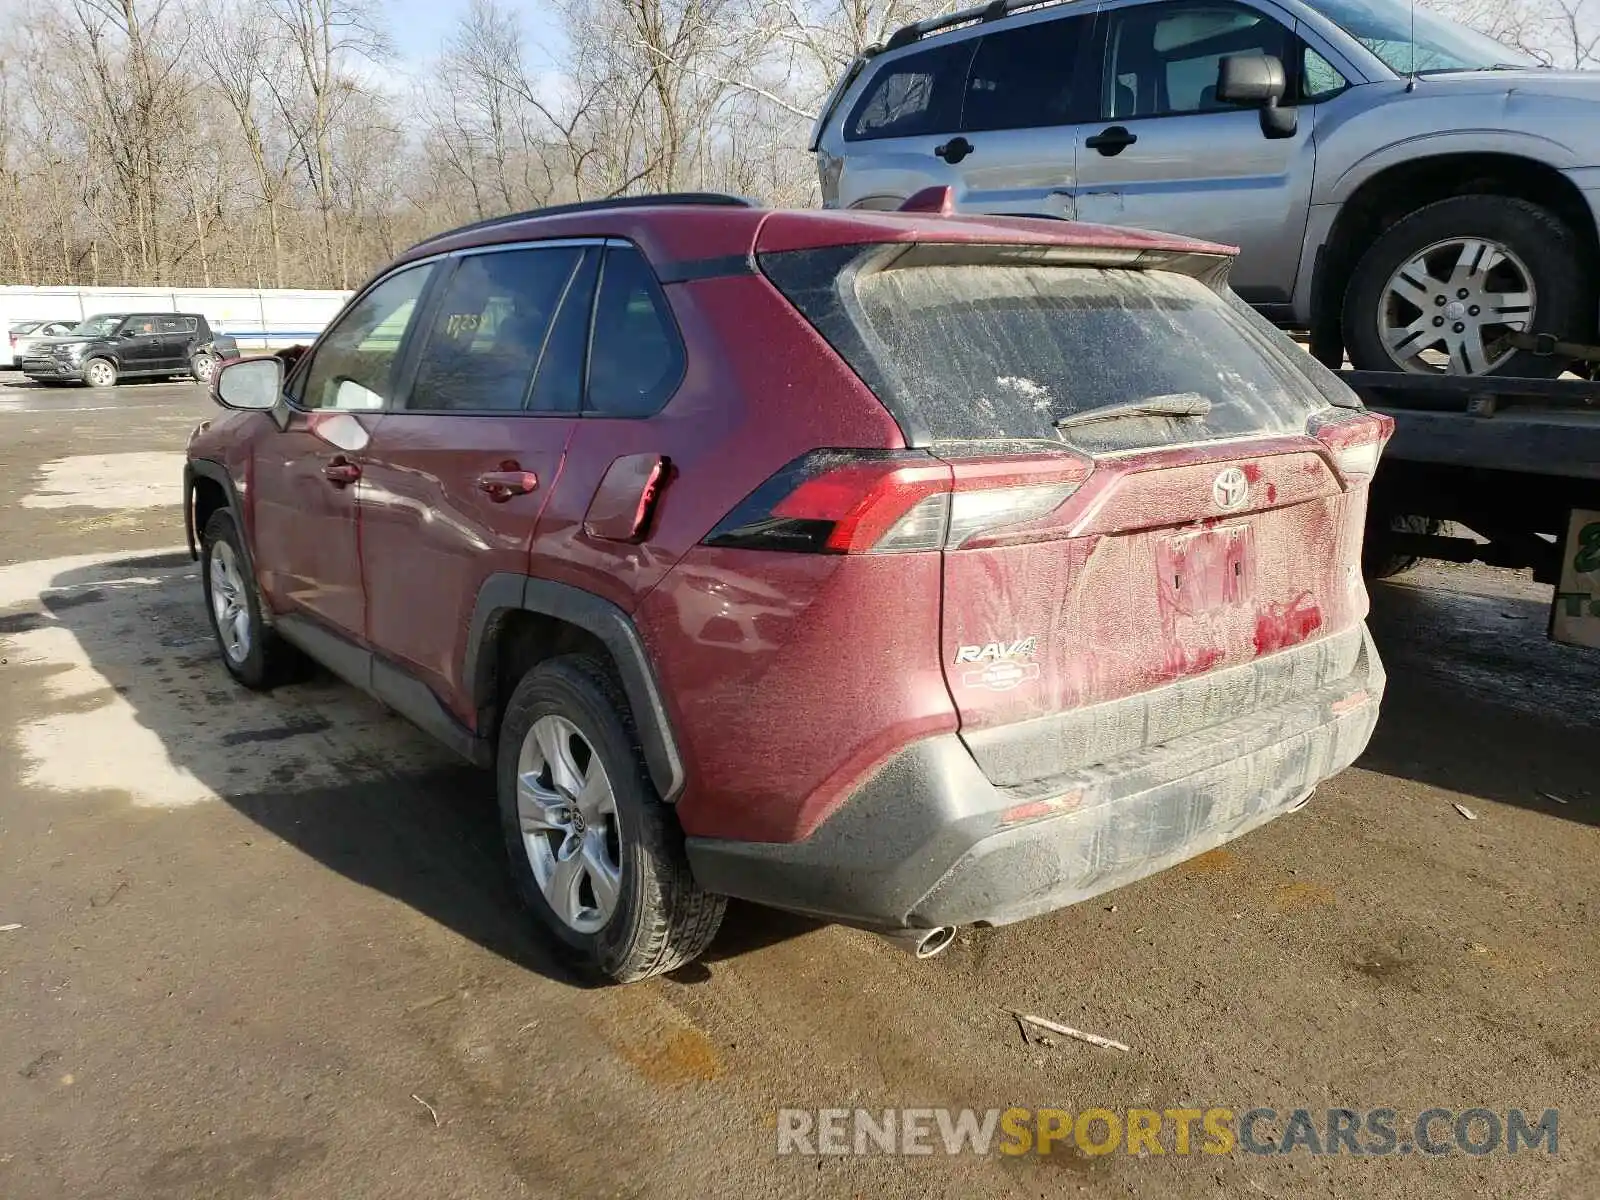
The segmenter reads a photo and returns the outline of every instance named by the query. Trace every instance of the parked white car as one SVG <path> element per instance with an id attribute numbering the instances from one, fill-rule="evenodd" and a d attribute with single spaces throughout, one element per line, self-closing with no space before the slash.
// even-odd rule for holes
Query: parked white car
<path id="1" fill-rule="evenodd" d="M 74 322 L 62 320 L 17 320 L 10 322 L 7 341 L 0 349 L 0 366 L 13 367 L 22 360 L 27 350 L 35 341 L 68 333 L 74 328 Z"/>

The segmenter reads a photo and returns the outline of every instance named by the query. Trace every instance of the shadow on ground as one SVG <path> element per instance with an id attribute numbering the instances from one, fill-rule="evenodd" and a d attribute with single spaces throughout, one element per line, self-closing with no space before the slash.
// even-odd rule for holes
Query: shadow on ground
<path id="1" fill-rule="evenodd" d="M 1600 651 L 1561 645 L 1547 639 L 1548 591 L 1514 576 L 1425 567 L 1393 582 L 1373 585 L 1371 627 L 1390 677 L 1382 717 L 1370 748 L 1359 767 L 1589 824 L 1600 824 L 1600 799 L 1592 749 L 1600 732 Z"/>
<path id="2" fill-rule="evenodd" d="M 583 983 L 537 934 L 511 891 L 491 774 L 461 763 L 406 722 L 326 673 L 259 695 L 235 685 L 220 664 L 203 608 L 197 566 L 183 553 L 129 557 L 55 575 L 34 604 L 0 613 L 12 665 L 37 674 L 39 705 L 18 733 L 33 783 L 67 791 L 117 790 L 142 807 L 173 808 L 222 799 L 264 829 L 342 876 L 396 899 L 514 963 L 577 986 Z M 734 906 L 708 960 L 726 959 L 805 932 L 815 924 L 750 906 Z"/>

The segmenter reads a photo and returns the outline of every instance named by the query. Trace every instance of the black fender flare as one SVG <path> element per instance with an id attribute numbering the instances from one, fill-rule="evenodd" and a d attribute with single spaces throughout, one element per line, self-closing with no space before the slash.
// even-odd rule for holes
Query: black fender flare
<path id="1" fill-rule="evenodd" d="M 509 612 L 524 611 L 557 619 L 587 632 L 600 641 L 610 654 L 630 708 L 650 779 L 663 800 L 674 803 L 684 787 L 685 776 L 682 761 L 655 675 L 637 628 L 628 614 L 614 603 L 578 587 L 503 571 L 489 576 L 481 586 L 473 610 L 463 666 L 463 683 L 480 714 L 492 704 L 496 644 L 493 634 L 501 619 Z"/>
<path id="2" fill-rule="evenodd" d="M 196 478 L 204 478 L 222 487 L 228 507 L 234 515 L 250 579 L 256 580 L 250 533 L 237 487 L 226 467 L 212 460 L 192 459 L 185 463 L 183 477 L 183 499 L 186 542 L 192 559 L 198 560 L 200 530 L 195 527 L 194 495 Z M 263 609 L 263 616 L 270 620 L 270 615 Z"/>

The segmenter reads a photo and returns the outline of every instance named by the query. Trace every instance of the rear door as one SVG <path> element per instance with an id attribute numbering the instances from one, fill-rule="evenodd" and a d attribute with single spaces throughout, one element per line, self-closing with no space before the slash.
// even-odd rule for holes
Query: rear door
<path id="1" fill-rule="evenodd" d="M 452 260 L 417 333 L 411 385 L 371 440 L 363 475 L 362 552 L 369 639 L 375 652 L 403 666 L 429 686 L 468 728 L 476 727 L 476 709 L 463 687 L 463 663 L 474 607 L 485 582 L 496 573 L 527 575 L 531 542 L 558 478 L 579 410 L 583 355 L 599 244 L 567 241 L 530 248 L 474 251 Z"/>
<path id="2" fill-rule="evenodd" d="M 689 355 L 667 294 L 644 255 L 632 245 L 614 242 L 607 246 L 594 298 L 582 408 L 563 466 L 561 486 L 551 499 L 533 547 L 531 570 L 535 576 L 578 587 L 630 612 L 673 566 L 684 549 L 656 537 L 655 505 L 672 503 L 675 476 L 723 469 L 723 464 L 708 460 L 707 443 L 724 431 L 708 426 L 708 416 L 728 400 L 704 377 L 690 386 L 677 413 L 663 410 L 677 397 L 690 373 Z M 699 315 L 690 300 L 684 305 L 691 319 Z M 692 284 L 672 285 L 679 297 Z"/>
<path id="3" fill-rule="evenodd" d="M 1080 220 L 1182 233 L 1241 248 L 1232 276 L 1234 288 L 1253 303 L 1284 303 L 1292 296 L 1308 214 L 1314 152 L 1309 111 L 1290 138 L 1267 137 L 1257 109 L 1231 106 L 1216 99 L 1219 62 L 1226 55 L 1260 53 L 1276 56 L 1291 70 L 1294 41 L 1285 23 L 1267 10 L 1225 0 L 1178 0 L 1160 4 L 1127 4 L 1101 12 L 1103 51 L 1097 73 L 1102 106 L 1079 155 L 1077 210 Z"/>
<path id="4" fill-rule="evenodd" d="M 162 367 L 175 371 L 187 370 L 189 366 L 189 352 L 194 340 L 197 323 L 195 317 L 175 316 L 159 316 L 157 328 L 162 342 Z"/>
<path id="5" fill-rule="evenodd" d="M 1092 56 L 1092 16 L 1050 16 L 982 37 L 968 72 L 960 127 L 966 150 L 953 169 L 959 181 L 958 202 L 963 211 L 999 214 L 1035 214 L 1070 218 L 1075 215 L 1074 201 L 1080 122 L 1094 116 L 1098 101 L 1098 80 Z"/>

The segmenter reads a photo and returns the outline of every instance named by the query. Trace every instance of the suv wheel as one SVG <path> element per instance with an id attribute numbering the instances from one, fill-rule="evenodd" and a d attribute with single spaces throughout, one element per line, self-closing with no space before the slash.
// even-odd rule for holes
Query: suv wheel
<path id="1" fill-rule="evenodd" d="M 195 355 L 191 362 L 191 373 L 195 381 L 203 385 L 209 383 L 216 369 L 217 361 L 213 355 L 202 352 Z"/>
<path id="2" fill-rule="evenodd" d="M 118 382 L 118 372 L 114 364 L 104 358 L 93 358 L 82 367 L 82 379 L 88 386 L 96 388 L 110 388 Z"/>
<path id="3" fill-rule="evenodd" d="M 1368 580 L 1381 580 L 1395 577 L 1412 569 L 1422 560 L 1417 555 L 1395 552 L 1385 535 L 1390 533 L 1438 535 L 1444 526 L 1439 520 L 1413 515 L 1389 515 L 1369 519 L 1363 546 L 1363 573 Z"/>
<path id="4" fill-rule="evenodd" d="M 202 534 L 202 577 L 210 621 L 225 667 L 238 682 L 251 689 L 263 690 L 287 677 L 295 659 L 295 650 L 280 640 L 262 619 L 260 601 L 252 579 L 235 521 L 228 510 L 213 513 Z"/>
<path id="5" fill-rule="evenodd" d="M 1549 334 L 1563 340 L 1585 340 L 1592 314 L 1580 242 L 1564 223 L 1546 209 L 1522 200 L 1494 195 L 1468 195 L 1430 204 L 1395 224 L 1362 257 L 1350 281 L 1344 303 L 1343 330 L 1351 361 L 1358 369 L 1475 375 L 1491 374 L 1555 377 L 1567 366 L 1564 360 L 1506 346 L 1504 336 L 1514 331 Z"/>
<path id="6" fill-rule="evenodd" d="M 520 897 L 548 932 L 586 968 L 619 983 L 640 980 L 689 963 L 708 946 L 720 925 L 726 899 L 701 891 L 692 881 L 675 818 L 657 796 L 644 769 L 625 702 L 602 664 L 588 657 L 566 656 L 537 665 L 517 684 L 501 725 L 497 777 L 499 802 L 513 879 Z"/>

